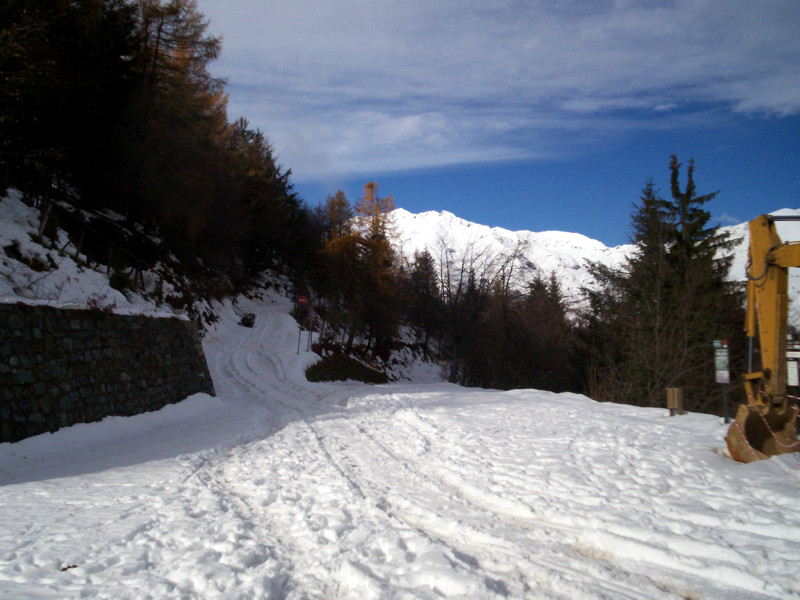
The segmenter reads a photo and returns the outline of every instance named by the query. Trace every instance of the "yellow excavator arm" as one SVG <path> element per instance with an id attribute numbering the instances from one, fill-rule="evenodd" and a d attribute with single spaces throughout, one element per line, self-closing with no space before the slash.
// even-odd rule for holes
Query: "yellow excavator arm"
<path id="1" fill-rule="evenodd" d="M 732 457 L 745 463 L 779 454 L 796 451 L 800 448 L 795 431 L 796 410 L 786 396 L 787 369 L 786 352 L 788 321 L 788 268 L 800 266 L 800 242 L 782 242 L 775 229 L 775 220 L 800 220 L 792 217 L 780 217 L 762 215 L 749 223 L 750 242 L 747 269 L 747 305 L 745 329 L 750 345 L 748 371 L 744 376 L 747 403 L 740 406 L 726 437 L 726 441 Z M 754 369 L 754 342 L 759 341 L 760 369 Z"/>

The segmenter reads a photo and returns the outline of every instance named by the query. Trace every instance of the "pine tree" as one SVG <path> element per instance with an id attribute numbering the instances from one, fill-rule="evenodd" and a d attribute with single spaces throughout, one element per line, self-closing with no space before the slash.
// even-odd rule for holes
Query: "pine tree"
<path id="1" fill-rule="evenodd" d="M 517 346 L 514 355 L 523 359 L 517 370 L 524 375 L 522 385 L 559 392 L 568 391 L 581 391 L 580 374 L 578 368 L 577 351 L 578 343 L 559 281 L 555 272 L 551 272 L 548 278 L 538 276 L 531 282 L 518 310 L 520 317 Z"/>
<path id="2" fill-rule="evenodd" d="M 292 224 L 299 214 L 301 207 L 289 181 L 290 171 L 284 172 L 274 159 L 272 146 L 261 130 L 251 129 L 246 119 L 240 118 L 227 128 L 225 147 L 231 172 L 235 182 L 231 193 L 238 198 L 238 204 L 242 214 L 237 228 L 243 237 L 247 270 L 252 274 L 280 265 L 292 251 L 293 237 L 299 233 Z M 233 212 L 237 206 L 230 206 Z"/>

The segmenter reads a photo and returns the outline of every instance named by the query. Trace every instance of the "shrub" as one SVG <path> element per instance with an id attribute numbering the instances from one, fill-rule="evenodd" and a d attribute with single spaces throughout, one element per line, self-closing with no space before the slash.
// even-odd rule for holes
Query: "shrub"
<path id="1" fill-rule="evenodd" d="M 109 277 L 109 286 L 121 292 L 132 289 L 134 286 L 134 282 L 131 275 L 123 270 L 114 270 Z"/>
<path id="2" fill-rule="evenodd" d="M 23 258 L 20 247 L 20 242 L 15 239 L 9 244 L 3 247 L 3 250 L 6 255 L 7 256 L 18 261 L 22 262 Z"/>
<path id="3" fill-rule="evenodd" d="M 353 358 L 341 353 L 335 353 L 324 357 L 323 359 L 306 369 L 306 378 L 311 382 L 353 380 L 376 384 L 388 383 L 388 376 L 384 373 L 371 368 Z"/>

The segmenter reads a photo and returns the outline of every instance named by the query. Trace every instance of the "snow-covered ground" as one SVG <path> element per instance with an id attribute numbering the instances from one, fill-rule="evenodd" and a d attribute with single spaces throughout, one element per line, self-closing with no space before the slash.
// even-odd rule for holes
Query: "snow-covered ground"
<path id="1" fill-rule="evenodd" d="M 154 413 L 77 426 L 0 447 L 0 597 L 5 598 L 478 598 L 718 598 L 723 599 L 800 598 L 800 463 L 795 455 L 742 465 L 723 456 L 725 425 L 708 414 L 668 418 L 667 411 L 596 403 L 582 396 L 531 391 L 498 392 L 437 384 L 310 384 L 302 371 L 316 356 L 297 347 L 298 329 L 286 300 L 274 295 L 241 307 L 258 314 L 254 329 L 240 328 L 229 306 L 204 342 L 218 397 L 198 395 Z"/>

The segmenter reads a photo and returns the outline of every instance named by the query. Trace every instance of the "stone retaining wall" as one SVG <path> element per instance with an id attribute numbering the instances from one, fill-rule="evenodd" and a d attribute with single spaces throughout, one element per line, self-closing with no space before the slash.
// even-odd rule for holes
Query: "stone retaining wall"
<path id="1" fill-rule="evenodd" d="M 89 310 L 70 310 L 20 304 L 0 304 L 0 442 L 11 442 L 77 423 L 97 421 L 108 415 L 132 415 L 159 409 L 197 392 L 215 393 L 196 328 L 191 322 L 179 319 L 121 315 Z"/>

